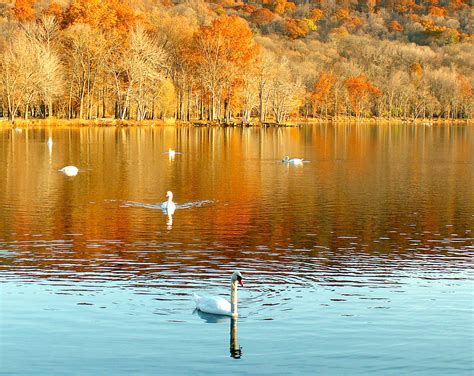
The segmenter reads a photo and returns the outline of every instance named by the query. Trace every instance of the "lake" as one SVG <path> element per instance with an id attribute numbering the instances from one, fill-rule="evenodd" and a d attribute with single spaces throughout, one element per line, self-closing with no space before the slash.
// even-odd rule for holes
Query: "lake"
<path id="1" fill-rule="evenodd" d="M 106 375 L 197 374 L 452 375 L 471 375 L 474 370 L 473 282 L 474 230 L 474 131 L 468 126 L 376 125 L 319 125 L 277 129 L 231 128 L 120 127 L 0 129 L 0 373 L 4 375 Z M 195 313 L 192 293 L 229 296 L 231 275 L 235 269 L 242 272 L 245 286 L 239 289 L 239 319 Z M 159 206 L 170 189 L 178 206 L 172 219 L 163 214 Z M 305 158 L 309 163 L 291 166 L 280 161 L 286 155 Z M 78 176 L 70 177 L 57 171 L 68 164 L 79 167 Z M 179 152 L 172 158 L 167 152 L 170 147 Z"/>

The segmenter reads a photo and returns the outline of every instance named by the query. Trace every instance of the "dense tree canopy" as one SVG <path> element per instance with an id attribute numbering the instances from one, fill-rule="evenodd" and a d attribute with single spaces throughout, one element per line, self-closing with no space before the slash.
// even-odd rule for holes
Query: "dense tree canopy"
<path id="1" fill-rule="evenodd" d="M 177 0 L 173 1 L 141 0 L 132 2 L 124 0 L 18 0 L 0 4 L 0 116 L 17 117 L 40 117 L 51 116 L 86 119 L 101 117 L 132 118 L 139 120 L 169 117 L 188 120 L 195 119 L 230 122 L 237 118 L 248 123 L 253 116 L 263 121 L 282 122 L 293 116 L 335 117 L 342 115 L 349 116 L 470 118 L 473 112 L 474 50 L 472 41 L 473 9 L 468 0 L 311 0 L 256 0 L 249 2 L 234 0 Z"/>

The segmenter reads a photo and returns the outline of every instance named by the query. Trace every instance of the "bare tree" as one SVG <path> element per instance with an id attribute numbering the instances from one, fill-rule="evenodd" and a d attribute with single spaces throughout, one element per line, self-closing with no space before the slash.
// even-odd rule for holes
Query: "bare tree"
<path id="1" fill-rule="evenodd" d="M 300 102 L 302 85 L 298 78 L 294 78 L 290 69 L 288 59 L 284 57 L 277 63 L 275 72 L 277 72 L 270 85 L 270 97 L 272 109 L 274 114 L 276 123 L 280 123 L 286 119 L 290 111 L 294 110 L 299 106 Z"/>
<path id="2" fill-rule="evenodd" d="M 143 120 L 146 116 L 148 111 L 147 106 L 147 102 L 151 103 L 150 98 L 154 86 L 165 77 L 166 69 L 166 54 L 163 48 L 159 47 L 154 39 L 146 33 L 145 29 L 139 25 L 131 30 L 129 38 L 130 44 L 130 48 L 127 52 L 124 58 L 124 70 L 128 84 L 125 95 L 124 106 L 121 116 L 123 120 L 129 106 L 131 97 L 137 104 L 136 120 Z"/>

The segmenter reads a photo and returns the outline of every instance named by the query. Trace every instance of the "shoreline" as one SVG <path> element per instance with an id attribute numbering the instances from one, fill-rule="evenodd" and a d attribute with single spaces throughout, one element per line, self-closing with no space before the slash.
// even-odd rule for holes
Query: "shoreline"
<path id="1" fill-rule="evenodd" d="M 226 123 L 198 120 L 184 121 L 171 119 L 169 120 L 145 120 L 141 121 L 131 120 L 119 120 L 111 118 L 107 118 L 88 120 L 70 119 L 72 120 L 54 118 L 40 119 L 16 119 L 14 123 L 5 118 L 0 118 L 0 128 L 12 128 L 47 127 L 51 126 L 56 127 L 133 127 L 164 126 L 187 127 L 254 128 L 298 128 L 304 125 L 318 125 L 322 124 L 345 125 L 388 125 L 413 124 L 429 126 L 434 125 L 473 125 L 473 119 L 447 119 L 439 118 L 431 119 L 387 118 L 369 118 L 339 117 L 337 118 L 307 118 L 293 119 L 288 122 L 279 124 L 272 122 L 261 123 L 257 120 L 246 124 L 236 121 Z"/>

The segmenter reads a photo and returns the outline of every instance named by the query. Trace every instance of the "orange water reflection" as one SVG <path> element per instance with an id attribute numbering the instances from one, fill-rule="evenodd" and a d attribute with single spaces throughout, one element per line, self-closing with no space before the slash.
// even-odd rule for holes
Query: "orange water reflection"
<path id="1" fill-rule="evenodd" d="M 472 129 L 466 126 L 442 126 L 428 127 L 403 125 L 365 126 L 320 125 L 286 129 L 188 128 L 163 127 L 129 128 L 34 128 L 19 133 L 8 129 L 0 130 L 0 268 L 10 275 L 33 275 L 37 277 L 68 277 L 85 278 L 85 272 L 94 272 L 94 278 L 116 278 L 160 272 L 218 270 L 237 265 L 248 269 L 294 271 L 307 271 L 313 267 L 330 268 L 370 262 L 420 268 L 434 264 L 448 268 L 464 267 L 472 252 L 474 221 L 474 141 Z M 166 190 L 172 190 L 178 204 L 192 204 L 174 213 L 172 228 L 158 208 L 148 207 L 163 201 Z M 277 162 L 286 154 L 307 159 L 310 163 L 300 166 L 288 166 Z M 70 163 L 81 169 L 77 177 L 66 177 L 57 170 Z M 165 153 L 170 147 L 180 152 L 171 161 Z M 49 135 L 54 141 L 50 151 L 46 145 Z M 202 200 L 212 201 L 201 206 L 193 204 Z M 127 202 L 139 203 L 130 207 Z"/>

